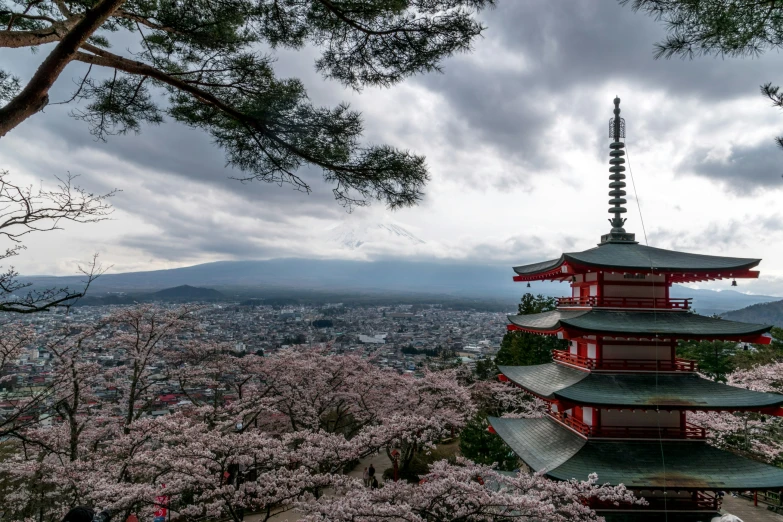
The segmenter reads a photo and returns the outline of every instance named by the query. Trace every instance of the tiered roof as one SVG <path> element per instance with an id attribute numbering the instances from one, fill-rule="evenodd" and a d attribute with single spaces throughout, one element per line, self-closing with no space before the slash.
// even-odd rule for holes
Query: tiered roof
<path id="1" fill-rule="evenodd" d="M 535 471 L 542 471 L 551 478 L 559 480 L 586 480 L 591 473 L 597 473 L 600 482 L 640 489 L 662 488 L 690 490 L 729 490 L 778 489 L 783 483 L 783 469 L 753 461 L 713 447 L 702 441 L 626 441 L 586 440 L 549 418 L 521 419 L 489 418 L 491 426 L 518 455 Z"/>
<path id="2" fill-rule="evenodd" d="M 773 326 L 730 321 L 677 311 L 636 312 L 601 310 L 554 310 L 537 314 L 507 316 L 513 327 L 535 333 L 554 334 L 561 330 L 568 330 L 588 333 L 600 333 L 604 335 L 670 338 L 682 339 L 693 338 L 737 338 L 744 341 L 747 336 L 749 342 L 765 342 L 755 338 L 770 331 Z"/>
<path id="3" fill-rule="evenodd" d="M 723 277 L 756 277 L 759 273 L 749 271 L 760 263 L 761 259 L 725 257 L 687 253 L 645 246 L 634 242 L 607 242 L 582 252 L 564 253 L 557 259 L 514 267 L 518 281 L 561 279 L 575 273 L 596 270 L 642 273 L 672 274 L 680 277 L 674 282 L 682 282 L 702 280 L 719 274 Z"/>
<path id="4" fill-rule="evenodd" d="M 562 400 L 570 403 L 609 407 L 617 409 L 647 409 L 730 410 L 773 408 L 783 405 L 783 395 L 771 393 L 758 392 L 710 381 L 690 373 L 673 374 L 605 373 L 588 372 L 571 368 L 555 363 L 527 366 L 499 366 L 500 372 L 517 385 L 544 399 Z"/>

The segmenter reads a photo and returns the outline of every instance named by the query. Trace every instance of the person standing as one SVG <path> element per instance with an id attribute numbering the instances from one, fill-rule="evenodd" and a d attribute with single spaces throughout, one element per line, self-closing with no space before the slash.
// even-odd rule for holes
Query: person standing
<path id="1" fill-rule="evenodd" d="M 368 471 L 368 477 L 370 482 L 372 482 L 375 476 L 375 469 L 372 463 L 371 462 Z"/>
<path id="2" fill-rule="evenodd" d="M 364 468 L 363 477 L 363 482 L 365 487 L 369 487 L 370 483 L 370 477 L 369 472 L 367 467 Z"/>

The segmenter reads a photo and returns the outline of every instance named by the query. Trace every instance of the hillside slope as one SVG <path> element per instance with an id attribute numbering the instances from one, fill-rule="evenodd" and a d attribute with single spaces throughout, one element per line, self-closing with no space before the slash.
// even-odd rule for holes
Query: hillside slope
<path id="1" fill-rule="evenodd" d="M 779 327 L 783 327 L 783 300 L 773 302 L 756 304 L 741 309 L 727 312 L 720 316 L 726 319 L 737 321 L 764 324 L 771 324 Z"/>
<path id="2" fill-rule="evenodd" d="M 214 289 L 196 287 L 188 285 L 183 285 L 165 289 L 152 293 L 149 297 L 155 301 L 209 301 L 220 300 L 225 298 L 224 294 Z"/>

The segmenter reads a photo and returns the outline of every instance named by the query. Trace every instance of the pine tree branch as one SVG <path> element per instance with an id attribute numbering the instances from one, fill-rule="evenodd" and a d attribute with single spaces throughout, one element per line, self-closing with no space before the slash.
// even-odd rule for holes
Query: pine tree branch
<path id="1" fill-rule="evenodd" d="M 43 62 L 24 89 L 7 104 L 0 109 L 0 137 L 4 136 L 24 120 L 42 109 L 48 102 L 48 92 L 67 64 L 74 59 L 80 48 L 95 31 L 123 4 L 126 0 L 103 0 L 93 8 L 87 11 L 81 19 L 62 37 L 57 45 Z"/>
<path id="2" fill-rule="evenodd" d="M 90 64 L 114 68 L 130 74 L 146 76 L 182 91 L 187 92 L 201 101 L 214 107 L 245 126 L 252 131 L 262 134 L 287 151 L 297 155 L 309 162 L 322 168 L 348 172 L 357 177 L 370 177 L 371 173 L 346 165 L 337 165 L 323 160 L 314 156 L 308 152 L 292 145 L 269 130 L 265 122 L 257 118 L 250 117 L 233 107 L 227 104 L 212 94 L 202 89 L 195 83 L 177 78 L 142 62 L 125 58 L 90 44 L 83 44 L 81 48 L 94 54 L 79 51 L 75 54 L 75 60 Z"/>
<path id="3" fill-rule="evenodd" d="M 329 0 L 318 0 L 326 9 L 343 22 L 355 29 L 370 36 L 386 36 L 399 33 L 416 32 L 416 30 L 399 27 L 382 31 L 377 31 L 364 26 L 353 20 L 349 17 Z"/>

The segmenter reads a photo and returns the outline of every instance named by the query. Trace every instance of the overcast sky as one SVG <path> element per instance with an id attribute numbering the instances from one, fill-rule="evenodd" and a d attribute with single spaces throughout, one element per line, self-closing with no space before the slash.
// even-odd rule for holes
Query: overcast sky
<path id="1" fill-rule="evenodd" d="M 420 206 L 390 213 L 380 204 L 348 213 L 333 200 L 330 187 L 318 182 L 309 196 L 282 186 L 235 182 L 221 152 L 205 134 L 171 122 L 142 129 L 142 134 L 111 137 L 107 143 L 95 141 L 84 124 L 67 116 L 72 107 L 53 104 L 0 140 L 0 165 L 21 182 L 49 182 L 55 175 L 78 174 L 82 184 L 97 191 L 120 188 L 111 222 L 68 226 L 64 231 L 28 237 L 28 250 L 14 262 L 25 274 L 71 274 L 96 251 L 113 272 L 179 267 L 215 260 L 314 257 L 374 259 L 400 257 L 513 265 L 555 257 L 562 252 L 592 248 L 608 230 L 608 126 L 614 95 L 620 95 L 627 126 L 627 145 L 650 246 L 702 253 L 764 258 L 760 281 L 741 281 L 738 290 L 783 296 L 783 155 L 772 139 L 783 132 L 783 115 L 758 93 L 760 83 L 782 82 L 783 58 L 773 52 L 757 59 L 653 60 L 653 44 L 663 37 L 662 27 L 653 20 L 610 1 L 559 2 L 500 0 L 498 8 L 480 15 L 488 28 L 471 53 L 446 60 L 441 74 L 420 75 L 390 89 L 367 89 L 358 94 L 320 76 L 313 70 L 318 51 L 278 52 L 277 75 L 301 77 L 314 103 L 329 106 L 345 101 L 364 114 L 366 142 L 385 143 L 426 155 L 432 178 Z M 27 79 L 46 51 L 31 55 L 26 49 L 0 52 L 4 68 Z M 61 76 L 50 97 L 54 102 L 69 97 L 82 66 L 73 63 Z M 424 243 L 377 235 L 377 223 L 401 226 Z M 627 230 L 646 241 L 635 199 L 630 197 Z M 364 247 L 349 249 L 336 240 L 346 232 L 371 236 Z"/>

